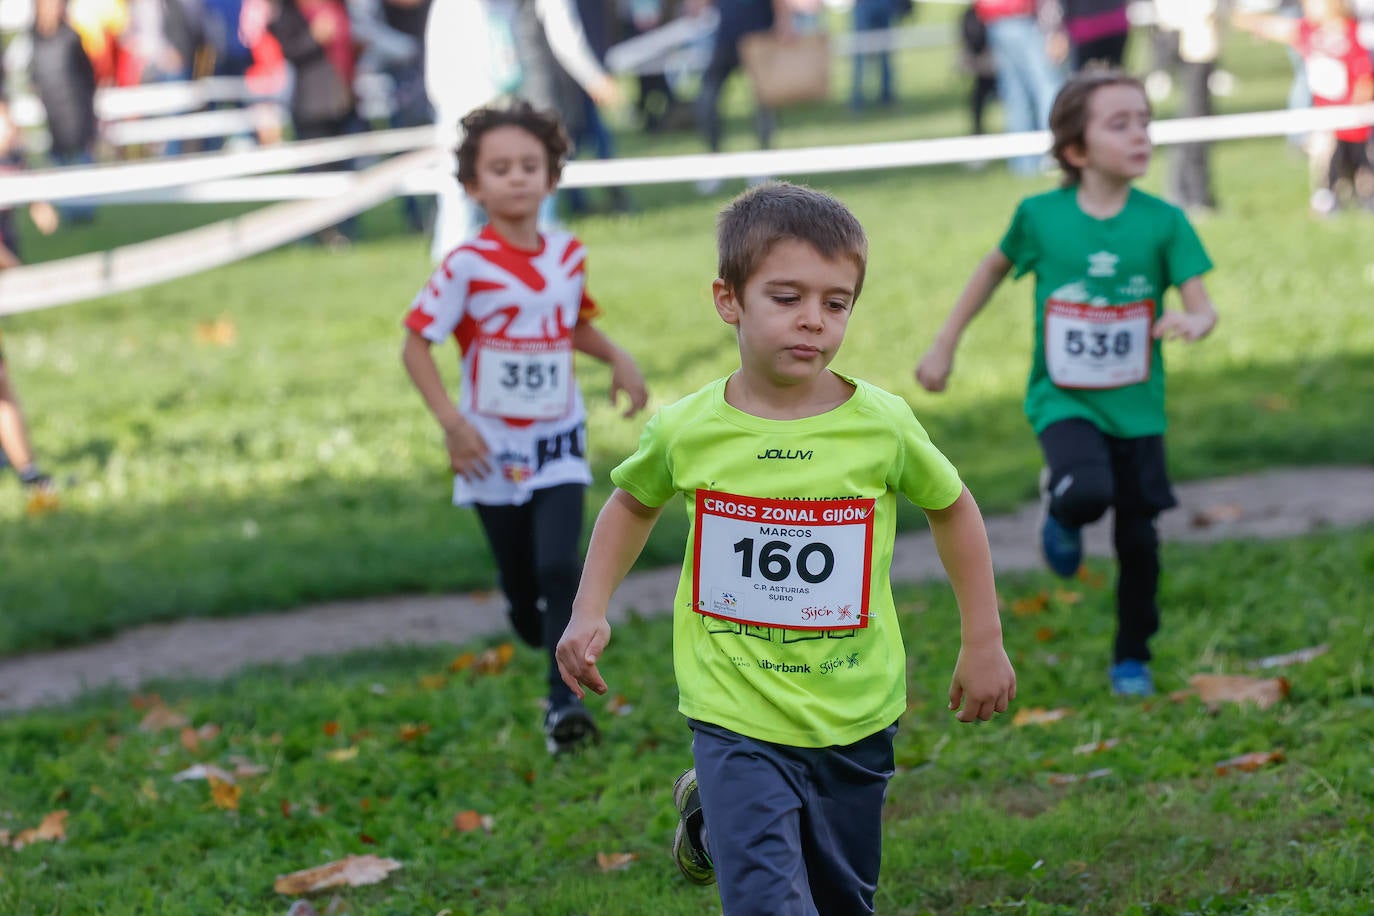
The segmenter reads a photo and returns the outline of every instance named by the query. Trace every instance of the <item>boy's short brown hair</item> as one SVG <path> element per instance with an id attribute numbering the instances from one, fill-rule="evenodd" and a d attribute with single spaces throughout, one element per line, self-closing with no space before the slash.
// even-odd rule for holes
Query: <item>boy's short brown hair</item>
<path id="1" fill-rule="evenodd" d="M 731 290 L 741 294 L 746 283 L 777 242 L 788 240 L 808 242 L 826 259 L 851 258 L 859 269 L 854 295 L 856 301 L 863 284 L 869 244 L 861 224 L 844 204 L 827 194 L 804 186 L 781 182 L 769 182 L 745 191 L 723 208 L 717 219 L 718 275 Z"/>
<path id="2" fill-rule="evenodd" d="M 520 127 L 535 136 L 543 145 L 547 153 L 550 182 L 557 182 L 572 145 L 559 116 L 551 111 L 538 109 L 524 100 L 517 100 L 508 107 L 485 106 L 473 110 L 461 119 L 463 137 L 457 149 L 457 178 L 460 184 L 467 185 L 476 180 L 476 164 L 482 136 L 491 130 L 506 126 Z"/>
<path id="3" fill-rule="evenodd" d="M 1137 78 L 1117 70 L 1090 67 L 1070 78 L 1056 96 L 1049 117 L 1049 127 L 1052 137 L 1051 152 L 1064 173 L 1063 186 L 1077 185 L 1082 179 L 1082 170 L 1070 163 L 1067 157 L 1067 150 L 1075 146 L 1082 147 L 1085 141 L 1091 99 L 1098 90 L 1111 86 L 1128 86 L 1138 89 L 1146 99 L 1147 108 L 1151 108 L 1143 83 Z"/>

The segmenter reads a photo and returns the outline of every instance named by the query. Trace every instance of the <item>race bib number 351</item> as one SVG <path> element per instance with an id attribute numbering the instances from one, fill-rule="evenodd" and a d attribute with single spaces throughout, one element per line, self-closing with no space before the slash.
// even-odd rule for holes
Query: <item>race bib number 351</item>
<path id="1" fill-rule="evenodd" d="M 792 629 L 853 629 L 867 627 L 875 499 L 799 500 L 750 498 L 708 490 L 696 491 L 696 528 L 693 562 L 693 606 L 699 613 L 744 624 Z"/>
<path id="2" fill-rule="evenodd" d="M 571 407 L 573 362 L 570 340 L 512 340 L 500 338 L 486 338 L 481 341 L 475 362 L 475 407 L 478 412 L 490 416 L 519 420 L 555 420 L 566 416 Z"/>
<path id="3" fill-rule="evenodd" d="M 1081 389 L 1104 389 L 1117 388 L 1145 381 L 1149 376 L 1152 344 L 1151 331 L 1155 310 L 1154 301 L 1147 300 L 1119 306 L 1102 307 L 1051 299 L 1046 304 L 1044 337 L 1046 366 L 1051 380 L 1059 387 Z"/>

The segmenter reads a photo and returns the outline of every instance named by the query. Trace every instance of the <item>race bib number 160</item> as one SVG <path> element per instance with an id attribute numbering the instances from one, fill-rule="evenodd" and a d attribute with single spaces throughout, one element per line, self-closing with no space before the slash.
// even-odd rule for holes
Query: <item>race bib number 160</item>
<path id="1" fill-rule="evenodd" d="M 696 492 L 696 530 L 693 561 L 693 606 L 699 613 L 744 624 L 795 629 L 850 629 L 867 627 L 875 500 L 871 499 L 817 500 L 768 499 L 745 497 L 703 489 Z"/>

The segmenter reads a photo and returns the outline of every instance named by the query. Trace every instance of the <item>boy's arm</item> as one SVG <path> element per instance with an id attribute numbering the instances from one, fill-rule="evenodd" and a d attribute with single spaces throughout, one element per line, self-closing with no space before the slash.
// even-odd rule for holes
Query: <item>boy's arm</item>
<path id="1" fill-rule="evenodd" d="M 562 679 L 579 699 L 585 696 L 584 685 L 599 694 L 604 694 L 608 688 L 596 664 L 610 639 L 610 627 L 606 618 L 610 599 L 642 551 L 662 508 L 646 506 L 627 492 L 617 487 L 597 517 L 591 537 L 570 621 L 556 648 L 556 657 Z"/>
<path id="2" fill-rule="evenodd" d="M 623 349 L 618 346 L 597 327 L 589 321 L 579 321 L 572 331 L 572 341 L 574 348 L 610 366 L 612 371 L 610 394 L 611 405 L 615 405 L 619 393 L 624 391 L 630 403 L 623 416 L 627 418 L 632 416 L 646 405 L 648 398 L 647 388 L 642 374 L 634 359 Z"/>
<path id="3" fill-rule="evenodd" d="M 402 361 L 410 378 L 432 414 L 444 432 L 452 471 L 466 478 L 483 477 L 489 471 L 488 448 L 480 433 L 459 414 L 449 397 L 431 352 L 431 342 L 413 331 L 407 331 L 402 354 Z"/>
<path id="4" fill-rule="evenodd" d="M 927 391 L 940 392 L 945 389 L 952 367 L 955 350 L 966 327 L 986 304 L 1012 267 L 1012 262 L 999 248 L 992 251 L 978 264 L 952 310 L 915 370 L 916 379 Z"/>
<path id="5" fill-rule="evenodd" d="M 1185 281 L 1178 287 L 1183 304 L 1183 312 L 1167 311 L 1155 322 L 1152 333 L 1156 339 L 1195 341 L 1207 336 L 1214 328 L 1219 318 L 1201 276 L 1195 276 Z"/>
<path id="6" fill-rule="evenodd" d="M 961 617 L 961 647 L 949 692 L 949 709 L 956 710 L 963 705 L 956 717 L 961 721 L 988 720 L 997 712 L 1004 712 L 1016 694 L 1016 676 L 1002 644 L 1002 634 L 989 545 L 981 514 L 970 492 L 965 487 L 954 503 L 944 510 L 926 510 L 936 547 L 956 597 Z"/>

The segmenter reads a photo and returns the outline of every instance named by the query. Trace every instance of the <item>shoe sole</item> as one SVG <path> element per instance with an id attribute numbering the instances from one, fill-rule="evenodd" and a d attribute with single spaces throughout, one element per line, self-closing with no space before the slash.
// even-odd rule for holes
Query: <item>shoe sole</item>
<path id="1" fill-rule="evenodd" d="M 696 790 L 696 777 L 695 768 L 691 768 L 680 775 L 673 786 L 673 798 L 679 817 L 672 845 L 672 850 L 674 861 L 679 871 L 689 882 L 702 886 L 708 886 L 715 883 L 714 868 L 709 866 L 696 873 L 684 863 L 684 858 L 694 858 L 689 850 L 684 856 L 684 848 L 690 850 L 693 846 L 688 833 L 687 820 L 688 814 L 686 810 L 690 797 Z"/>

